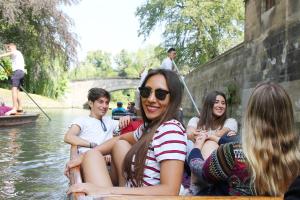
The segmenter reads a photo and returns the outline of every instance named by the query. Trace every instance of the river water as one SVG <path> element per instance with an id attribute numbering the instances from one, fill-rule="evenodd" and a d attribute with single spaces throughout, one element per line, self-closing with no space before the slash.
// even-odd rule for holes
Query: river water
<path id="1" fill-rule="evenodd" d="M 68 180 L 63 174 L 65 164 L 69 159 L 69 153 L 70 145 L 64 143 L 63 138 L 69 124 L 75 117 L 87 115 L 89 111 L 77 109 L 67 109 L 53 110 L 45 110 L 52 120 L 50 121 L 41 113 L 36 123 L 7 128 L 0 128 L 0 199 L 66 199 L 66 193 L 68 186 Z"/>

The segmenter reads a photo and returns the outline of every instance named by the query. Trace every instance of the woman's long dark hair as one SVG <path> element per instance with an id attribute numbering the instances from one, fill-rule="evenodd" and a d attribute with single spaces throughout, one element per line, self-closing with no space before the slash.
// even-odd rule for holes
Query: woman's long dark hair
<path id="1" fill-rule="evenodd" d="M 227 118 L 227 102 L 225 94 L 221 92 L 217 91 L 211 91 L 206 97 L 203 104 L 202 110 L 200 116 L 200 120 L 199 120 L 197 128 L 202 128 L 207 130 L 210 129 L 214 130 L 218 128 L 222 128 Z M 216 98 L 218 95 L 222 96 L 225 100 L 226 107 L 223 115 L 219 117 L 214 116 L 213 112 L 213 108 L 216 100 Z"/>
<path id="2" fill-rule="evenodd" d="M 153 120 L 148 119 L 143 109 L 142 102 L 140 96 L 140 108 L 144 122 L 143 134 L 139 141 L 131 147 L 124 160 L 123 166 L 124 174 L 125 178 L 133 183 L 135 187 L 139 187 L 143 186 L 143 176 L 146 158 L 148 150 L 154 134 L 158 127 L 164 122 L 168 121 L 172 119 L 177 119 L 177 112 L 181 104 L 182 97 L 183 93 L 183 87 L 181 83 L 177 74 L 171 70 L 158 69 L 150 71 L 141 85 L 143 88 L 151 76 L 159 75 L 163 75 L 166 81 L 169 92 L 170 97 L 170 101 L 166 111 L 158 118 Z M 134 166 L 134 170 L 132 170 L 132 165 Z"/>

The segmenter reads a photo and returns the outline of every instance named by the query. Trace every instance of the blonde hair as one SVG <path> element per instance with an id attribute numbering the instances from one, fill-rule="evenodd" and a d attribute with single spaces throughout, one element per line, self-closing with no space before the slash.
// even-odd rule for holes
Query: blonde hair
<path id="1" fill-rule="evenodd" d="M 244 121 L 244 128 L 242 136 L 242 144 L 243 150 L 248 162 L 252 179 L 252 183 L 258 195 L 270 195 L 274 196 L 283 195 L 283 194 L 294 179 L 300 174 L 299 171 L 300 165 L 299 136 L 294 127 L 294 118 L 291 100 L 285 90 L 278 84 L 269 82 L 259 84 L 254 90 L 249 100 Z"/>

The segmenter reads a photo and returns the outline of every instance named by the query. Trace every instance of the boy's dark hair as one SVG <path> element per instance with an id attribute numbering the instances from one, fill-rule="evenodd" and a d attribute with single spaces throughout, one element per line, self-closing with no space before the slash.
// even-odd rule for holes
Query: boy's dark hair
<path id="1" fill-rule="evenodd" d="M 169 48 L 167 52 L 168 53 L 173 52 L 171 51 L 176 51 L 176 49 L 174 48 Z"/>
<path id="2" fill-rule="evenodd" d="M 100 88 L 91 88 L 88 92 L 88 101 L 90 101 L 94 102 L 101 97 L 106 97 L 110 102 L 110 96 L 109 92 L 104 89 Z"/>

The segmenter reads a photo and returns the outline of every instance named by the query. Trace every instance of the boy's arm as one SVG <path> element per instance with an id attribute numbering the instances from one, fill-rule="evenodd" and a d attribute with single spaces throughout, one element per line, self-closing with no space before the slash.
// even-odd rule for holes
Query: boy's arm
<path id="1" fill-rule="evenodd" d="M 71 145 L 75 145 L 85 147 L 90 147 L 90 148 L 95 146 L 95 145 L 90 143 L 90 142 L 86 140 L 81 138 L 78 136 L 80 132 L 80 127 L 78 125 L 74 124 L 69 128 L 69 129 L 65 135 L 64 140 L 64 142 L 71 144 Z M 92 145 L 94 146 L 91 146 Z"/>
<path id="2" fill-rule="evenodd" d="M 7 52 L 7 53 L 2 54 L 1 53 L 0 58 L 7 56 L 9 56 L 13 53 L 11 52 Z"/>

